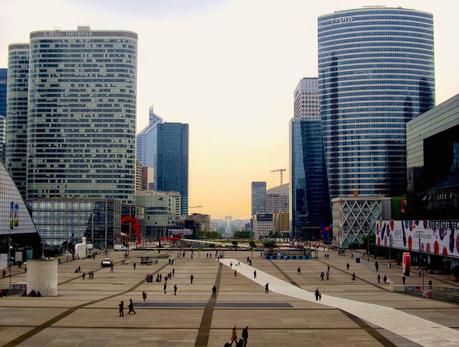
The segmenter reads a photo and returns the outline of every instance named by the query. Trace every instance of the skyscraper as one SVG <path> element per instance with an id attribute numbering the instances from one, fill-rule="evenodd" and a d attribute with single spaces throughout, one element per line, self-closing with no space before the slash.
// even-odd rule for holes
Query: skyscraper
<path id="1" fill-rule="evenodd" d="M 26 196 L 27 139 L 28 91 L 29 67 L 29 44 L 10 44 L 9 49 L 8 62 L 7 111 L 6 134 L 5 163 L 6 168 L 24 200 Z"/>
<path id="2" fill-rule="evenodd" d="M 290 171 L 291 175 L 290 182 L 291 189 L 290 214 L 292 222 L 292 236 L 297 239 L 312 240 L 318 240 L 321 224 L 329 224 L 331 219 L 330 202 L 324 153 L 322 129 L 320 119 L 297 118 L 291 120 L 290 125 Z"/>
<path id="3" fill-rule="evenodd" d="M 75 31 L 35 31 L 30 34 L 30 65 L 27 154 L 27 199 L 72 197 L 89 198 L 117 199 L 125 203 L 133 203 L 135 188 L 135 134 L 136 112 L 137 48 L 137 34 L 129 31 L 93 31 L 88 27 L 80 27 Z"/>
<path id="4" fill-rule="evenodd" d="M 266 182 L 260 181 L 255 181 L 251 183 L 251 215 L 253 216 L 257 214 L 262 214 L 266 213 Z"/>
<path id="5" fill-rule="evenodd" d="M 157 149 L 157 125 L 162 123 L 164 121 L 159 116 L 154 113 L 153 106 L 151 106 L 149 110 L 149 123 L 136 137 L 136 159 L 140 161 L 144 167 L 153 167 L 156 160 L 155 156 Z"/>
<path id="6" fill-rule="evenodd" d="M 0 161 L 4 162 L 5 158 L 5 134 L 7 103 L 7 69 L 2 68 L 4 69 L 0 69 Z"/>
<path id="7" fill-rule="evenodd" d="M 157 125 L 157 136 L 156 149 L 153 155 L 155 159 L 153 163 L 154 173 L 154 185 L 156 190 L 168 192 L 179 192 L 181 196 L 181 215 L 188 215 L 188 157 L 189 153 L 188 149 L 189 129 L 188 124 L 167 122 L 168 123 L 161 123 Z"/>
<path id="8" fill-rule="evenodd" d="M 320 117 L 319 96 L 318 82 L 318 78 L 302 78 L 295 89 L 294 94 L 294 118 L 299 118 L 299 117 L 316 119 Z"/>
<path id="9" fill-rule="evenodd" d="M 336 12 L 319 17 L 318 24 L 320 110 L 324 134 L 326 158 L 331 198 L 358 192 L 362 195 L 396 195 L 404 192 L 406 187 L 406 152 L 405 123 L 434 106 L 434 74 L 433 19 L 432 14 L 408 9 L 377 6 Z"/>
<path id="10" fill-rule="evenodd" d="M 266 191 L 266 207 L 265 212 L 271 214 L 278 212 L 289 212 L 289 190 L 290 184 L 286 182 L 285 184 L 271 188 Z"/>

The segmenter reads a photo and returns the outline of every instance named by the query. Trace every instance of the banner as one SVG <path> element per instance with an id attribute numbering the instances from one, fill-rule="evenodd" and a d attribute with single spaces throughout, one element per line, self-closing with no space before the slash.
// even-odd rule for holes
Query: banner
<path id="1" fill-rule="evenodd" d="M 459 221 L 449 221 L 407 220 L 399 221 L 391 220 L 376 223 L 376 242 L 377 246 L 381 246 L 414 251 L 420 251 L 426 253 L 451 257 L 459 257 Z"/>

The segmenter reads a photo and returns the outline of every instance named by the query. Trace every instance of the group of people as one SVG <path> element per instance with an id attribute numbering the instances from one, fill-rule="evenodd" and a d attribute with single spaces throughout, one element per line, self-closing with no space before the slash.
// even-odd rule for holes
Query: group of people
<path id="1" fill-rule="evenodd" d="M 89 271 L 88 274 L 88 278 L 90 279 L 94 279 L 94 271 Z M 86 276 L 86 272 L 83 272 L 82 275 L 82 279 L 84 280 Z"/>
<path id="2" fill-rule="evenodd" d="M 242 329 L 241 338 L 238 340 L 236 327 L 233 327 L 231 337 L 231 342 L 224 345 L 225 347 L 229 347 L 233 345 L 234 342 L 236 345 L 236 347 L 245 347 L 247 346 L 248 338 L 248 328 L 246 325 L 246 327 Z"/>
<path id="3" fill-rule="evenodd" d="M 130 315 L 132 312 L 135 316 L 136 312 L 134 309 L 134 304 L 132 300 L 133 299 L 129 299 L 128 311 L 128 315 Z M 124 317 L 124 301 L 121 301 L 119 305 L 118 304 L 119 310 L 119 317 Z M 146 294 L 144 291 L 145 295 L 145 300 L 146 298 Z"/>

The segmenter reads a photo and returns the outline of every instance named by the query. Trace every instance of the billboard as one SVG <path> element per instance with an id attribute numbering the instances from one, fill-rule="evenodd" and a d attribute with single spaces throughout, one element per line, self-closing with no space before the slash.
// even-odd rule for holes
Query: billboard
<path id="1" fill-rule="evenodd" d="M 426 253 L 451 257 L 459 257 L 459 221 L 409 220 L 405 220 L 397 221 L 395 220 L 376 222 L 376 242 L 377 246 L 381 246 L 414 251 L 420 251 Z"/>

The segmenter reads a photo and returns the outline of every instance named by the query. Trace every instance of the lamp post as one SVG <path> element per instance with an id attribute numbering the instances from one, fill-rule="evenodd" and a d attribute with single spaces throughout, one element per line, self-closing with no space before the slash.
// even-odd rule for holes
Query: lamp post
<path id="1" fill-rule="evenodd" d="M 389 234 L 389 268 L 391 268 L 391 254 L 392 238 L 392 234 Z"/>

